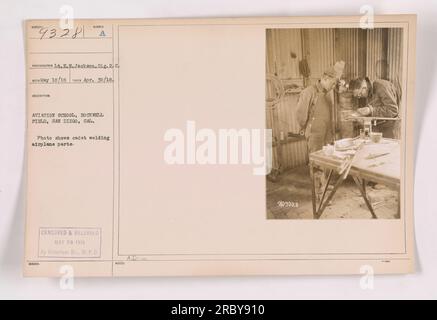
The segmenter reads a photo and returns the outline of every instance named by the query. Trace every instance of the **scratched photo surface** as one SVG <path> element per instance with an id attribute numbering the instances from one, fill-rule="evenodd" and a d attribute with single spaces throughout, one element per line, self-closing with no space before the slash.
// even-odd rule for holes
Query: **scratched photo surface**
<path id="1" fill-rule="evenodd" d="M 272 169 L 266 180 L 267 219 L 400 219 L 401 149 L 403 135 L 402 126 L 405 109 L 403 94 L 406 82 L 403 61 L 403 28 L 378 28 L 372 29 L 346 28 L 292 29 L 266 29 L 266 127 L 272 129 L 273 140 L 272 149 Z"/>

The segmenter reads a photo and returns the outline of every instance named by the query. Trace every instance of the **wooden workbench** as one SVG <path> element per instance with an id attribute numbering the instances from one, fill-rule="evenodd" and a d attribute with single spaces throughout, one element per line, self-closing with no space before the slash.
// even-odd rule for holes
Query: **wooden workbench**
<path id="1" fill-rule="evenodd" d="M 399 140 L 387 139 L 383 139 L 378 143 L 373 143 L 370 141 L 366 141 L 357 152 L 352 162 L 350 171 L 339 174 L 340 169 L 344 163 L 345 159 L 338 158 L 343 153 L 336 151 L 333 156 L 326 155 L 322 150 L 309 154 L 310 173 L 312 184 L 312 193 L 313 215 L 315 219 L 319 219 L 322 215 L 326 207 L 332 199 L 338 188 L 348 176 L 352 177 L 374 219 L 378 218 L 367 196 L 366 189 L 366 182 L 369 181 L 385 185 L 398 191 L 400 197 L 400 162 L 401 156 Z M 314 170 L 317 168 L 328 172 L 328 175 L 319 204 L 317 204 Z M 339 176 L 327 198 L 325 200 L 332 179 L 335 174 Z M 372 159 L 368 158 L 369 154 L 386 154 Z"/>

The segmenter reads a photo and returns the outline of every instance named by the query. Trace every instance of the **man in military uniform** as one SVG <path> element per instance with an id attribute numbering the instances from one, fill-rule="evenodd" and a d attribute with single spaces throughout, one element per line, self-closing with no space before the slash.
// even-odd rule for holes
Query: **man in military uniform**
<path id="1" fill-rule="evenodd" d="M 358 113 L 362 116 L 368 116 L 388 118 L 397 118 L 399 113 L 400 93 L 394 84 L 389 81 L 381 79 L 377 79 L 373 83 L 367 78 L 358 78 L 350 82 L 349 89 L 352 90 L 354 96 L 364 103 L 364 107 L 357 109 Z M 398 139 L 398 121 L 392 120 L 381 120 L 372 128 L 376 132 L 382 132 L 383 136 L 387 138 L 394 138 Z"/>
<path id="2" fill-rule="evenodd" d="M 309 86 L 302 91 L 297 104 L 297 120 L 302 130 L 305 130 L 305 136 L 307 140 L 308 148 L 308 154 L 322 149 L 324 145 L 329 144 L 333 142 L 332 122 L 333 103 L 331 91 L 335 86 L 339 78 L 344 67 L 344 61 L 326 70 L 321 78 L 314 84 Z M 317 191 L 317 196 L 320 197 L 322 189 L 326 182 L 326 178 L 327 172 L 317 171 L 310 173 L 314 175 L 314 180 Z"/>
<path id="3" fill-rule="evenodd" d="M 305 130 L 305 134 L 308 144 L 308 152 L 311 153 L 322 149 L 323 146 L 333 142 L 332 121 L 333 104 L 332 99 L 332 95 L 329 94 L 336 84 L 338 77 L 338 73 L 334 66 L 325 71 L 322 77 L 314 84 L 309 86 L 302 91 L 297 104 L 297 120 L 302 130 Z"/>

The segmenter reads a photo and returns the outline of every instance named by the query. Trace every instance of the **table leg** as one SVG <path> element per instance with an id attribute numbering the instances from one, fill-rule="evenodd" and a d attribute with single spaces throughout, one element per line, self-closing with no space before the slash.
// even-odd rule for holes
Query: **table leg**
<path id="1" fill-rule="evenodd" d="M 373 220 L 374 219 L 377 219 L 377 217 L 371 204 L 369 200 L 363 187 L 362 182 L 361 183 L 358 177 L 353 176 L 354 181 L 356 184 L 361 193 L 362 196 L 368 208 L 372 215 Z"/>
<path id="2" fill-rule="evenodd" d="M 332 199 L 336 192 L 338 188 L 342 183 L 345 180 L 341 178 L 343 177 L 339 177 L 334 186 L 328 197 L 321 206 L 317 213 L 317 219 L 319 219 L 323 213 L 323 212 L 329 203 Z"/>
<path id="3" fill-rule="evenodd" d="M 317 219 L 316 204 L 316 195 L 315 184 L 314 169 L 313 165 L 310 161 L 309 165 L 310 173 L 311 184 L 312 198 L 313 216 L 314 219 Z"/>
<path id="4" fill-rule="evenodd" d="M 395 218 L 400 219 L 401 215 L 401 194 L 400 189 L 399 187 L 398 196 L 398 206 L 397 210 L 398 210 L 396 215 Z"/>
<path id="5" fill-rule="evenodd" d="M 324 199 L 332 176 L 333 171 L 332 168 L 329 172 L 328 177 L 326 183 L 324 187 L 323 193 L 320 201 L 318 210 L 320 211 L 320 209 L 322 205 Z"/>

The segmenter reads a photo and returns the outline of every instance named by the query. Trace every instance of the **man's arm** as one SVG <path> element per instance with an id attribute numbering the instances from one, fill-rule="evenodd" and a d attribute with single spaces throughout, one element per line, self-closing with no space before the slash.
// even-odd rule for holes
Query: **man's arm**
<path id="1" fill-rule="evenodd" d="M 382 117 L 395 118 L 398 116 L 399 108 L 397 104 L 397 100 L 396 95 L 394 88 L 392 84 L 388 82 L 384 83 L 374 82 L 374 93 L 380 100 L 380 102 L 376 102 L 372 107 L 372 115 L 378 117 Z"/>

